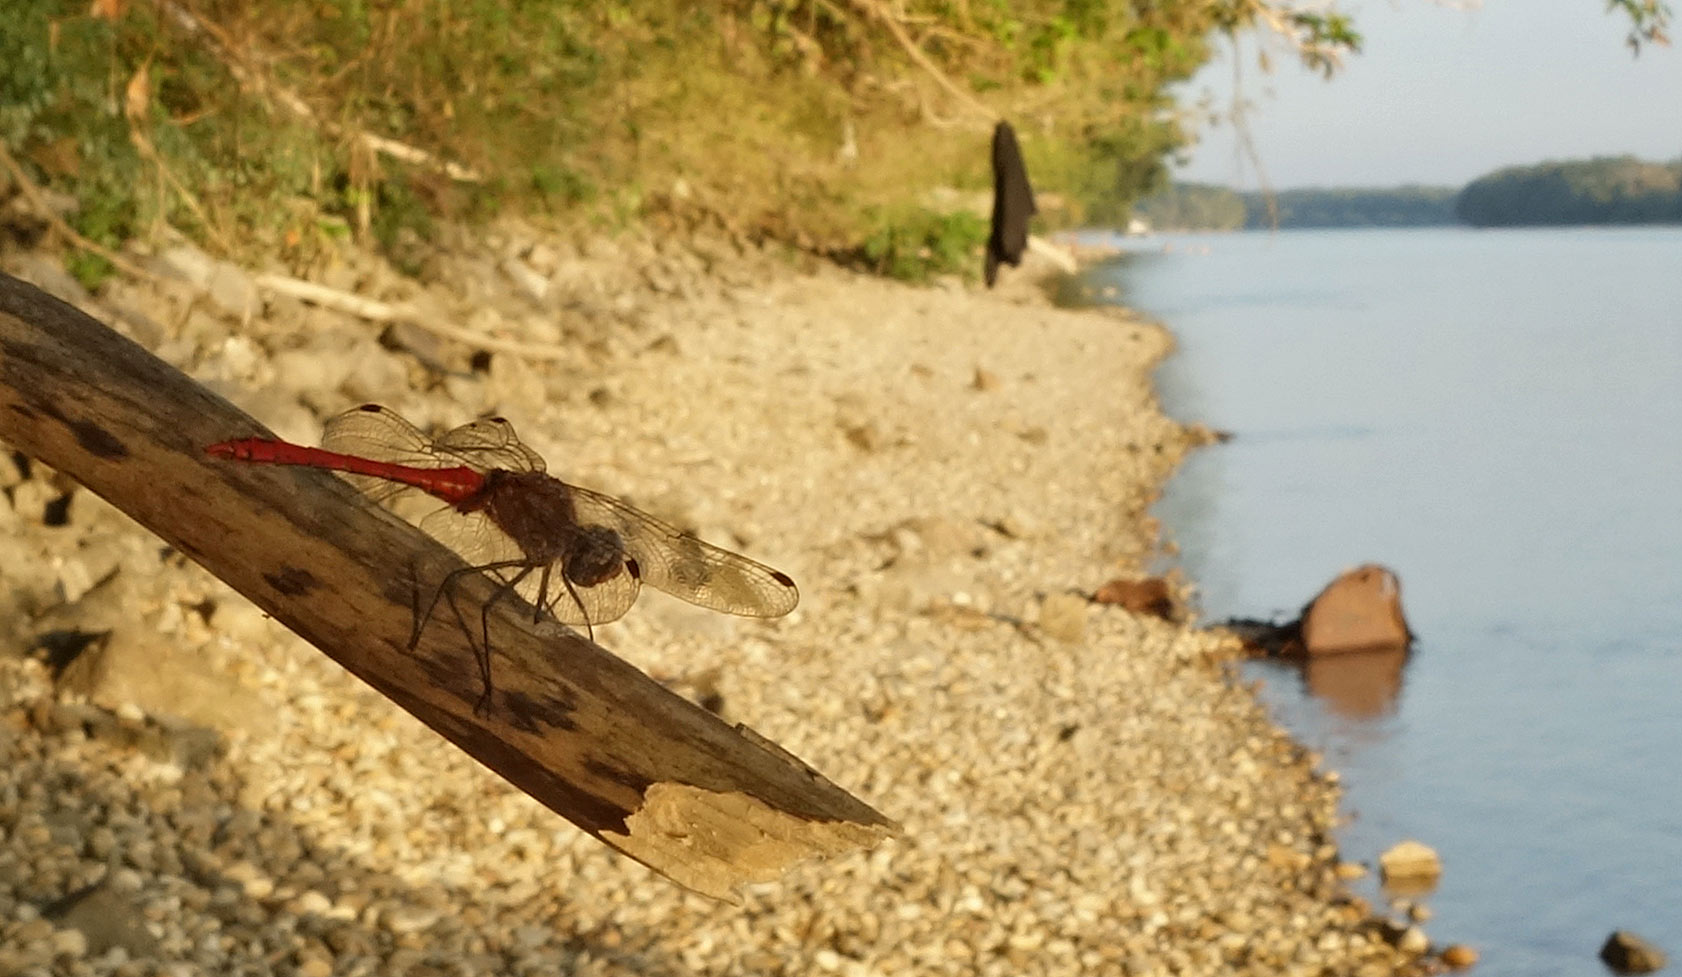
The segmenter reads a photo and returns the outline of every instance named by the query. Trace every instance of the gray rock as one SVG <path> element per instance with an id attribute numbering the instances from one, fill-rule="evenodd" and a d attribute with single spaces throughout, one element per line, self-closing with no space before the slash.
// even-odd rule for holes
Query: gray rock
<path id="1" fill-rule="evenodd" d="M 14 276 L 32 284 L 43 291 L 68 303 L 79 306 L 91 300 L 91 295 L 74 276 L 70 274 L 56 258 L 39 252 L 28 252 L 16 256 L 10 262 L 10 271 Z"/>
<path id="2" fill-rule="evenodd" d="M 74 892 L 42 908 L 43 917 L 56 923 L 60 928 L 79 931 L 85 938 L 86 952 L 95 956 L 102 955 L 114 947 L 121 947 L 132 957 L 144 958 L 157 955 L 159 949 L 156 939 L 147 931 L 141 911 L 128 897 L 102 882 Z"/>

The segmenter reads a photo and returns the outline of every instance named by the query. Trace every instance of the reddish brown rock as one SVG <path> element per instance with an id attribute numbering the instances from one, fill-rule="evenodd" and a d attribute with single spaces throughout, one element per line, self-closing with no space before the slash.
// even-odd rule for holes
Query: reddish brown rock
<path id="1" fill-rule="evenodd" d="M 1119 605 L 1134 613 L 1151 615 L 1167 620 L 1174 620 L 1175 612 L 1172 592 L 1166 580 L 1158 576 L 1137 580 L 1113 579 L 1102 585 L 1093 596 L 1096 603 Z"/>
<path id="2" fill-rule="evenodd" d="M 1388 568 L 1374 564 L 1367 564 L 1340 575 L 1305 607 L 1300 622 L 1301 643 L 1308 655 L 1407 648 L 1412 638 L 1401 608 L 1399 580 Z"/>

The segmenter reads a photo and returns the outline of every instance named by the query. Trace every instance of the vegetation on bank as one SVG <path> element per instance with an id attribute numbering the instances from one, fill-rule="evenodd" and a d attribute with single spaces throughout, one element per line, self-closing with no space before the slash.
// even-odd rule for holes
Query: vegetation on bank
<path id="1" fill-rule="evenodd" d="M 76 199 L 75 230 L 107 247 L 167 222 L 223 252 L 249 252 L 303 265 L 343 234 L 368 238 L 404 265 L 416 262 L 434 220 L 484 217 L 503 208 L 552 214 L 558 222 L 612 227 L 641 219 L 704 224 L 913 276 L 980 246 L 975 223 L 951 214 L 986 208 L 989 132 L 998 117 L 1014 120 L 1036 181 L 1067 203 L 1063 219 L 1122 209 L 1161 176 L 1164 155 L 1185 141 L 1166 86 L 1188 77 L 1208 59 L 1211 37 L 1259 24 L 1285 38 L 1308 63 L 1328 69 L 1360 41 L 1342 16 L 1296 11 L 1293 0 L 1035 0 L 1019 4 L 887 4 L 879 0 L 706 0 L 688 5 L 642 0 L 374 0 L 9 0 L 0 32 L 0 143 L 31 181 Z"/>
<path id="2" fill-rule="evenodd" d="M 1392 188 L 1315 188 L 1286 190 L 1273 194 L 1236 191 L 1223 186 L 1193 183 L 1176 185 L 1141 199 L 1136 210 L 1153 228 L 1161 230 L 1216 230 L 1348 227 L 1401 227 L 1455 224 L 1454 206 L 1455 188 L 1411 185 Z"/>
<path id="3" fill-rule="evenodd" d="M 1535 165 L 1502 169 L 1473 181 L 1460 192 L 1454 208 L 1459 219 L 1474 226 L 1664 223 L 1682 223 L 1682 159 L 1668 163 L 1647 162 L 1628 156 L 1572 161 L 1551 161 Z"/>
<path id="4" fill-rule="evenodd" d="M 1329 73 L 1361 43 L 1349 19 L 1306 0 L 1044 0 L 948 4 L 931 0 L 705 0 L 689 4 L 629 0 L 6 0 L 0 44 L 0 185 L 25 181 L 73 202 L 73 230 L 106 248 L 169 224 L 223 254 L 305 267 L 347 235 L 374 243 L 405 269 L 420 271 L 435 221 L 484 218 L 506 208 L 600 229 L 644 220 L 679 227 L 707 224 L 744 239 L 775 241 L 911 278 L 974 262 L 986 209 L 989 131 L 998 117 L 1014 121 L 1049 224 L 1124 222 L 1136 197 L 1162 183 L 1165 157 L 1187 140 L 1169 88 L 1205 64 L 1215 39 L 1254 28 L 1279 37 L 1304 63 Z M 1636 44 L 1663 41 L 1671 10 L 1661 0 L 1617 0 Z M 102 272 L 100 260 L 83 254 L 77 269 L 91 281 Z"/>

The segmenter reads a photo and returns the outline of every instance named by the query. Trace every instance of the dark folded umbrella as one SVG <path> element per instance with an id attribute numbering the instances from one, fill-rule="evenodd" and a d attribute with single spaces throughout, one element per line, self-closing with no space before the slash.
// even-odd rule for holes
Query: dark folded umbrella
<path id="1" fill-rule="evenodd" d="M 1028 221 L 1037 211 L 1032 190 L 1014 131 L 1008 123 L 1000 121 L 995 128 L 992 141 L 992 165 L 994 177 L 994 198 L 991 232 L 986 253 L 985 280 L 990 288 L 996 280 L 998 266 L 1001 262 L 1017 266 L 1027 245 Z"/>

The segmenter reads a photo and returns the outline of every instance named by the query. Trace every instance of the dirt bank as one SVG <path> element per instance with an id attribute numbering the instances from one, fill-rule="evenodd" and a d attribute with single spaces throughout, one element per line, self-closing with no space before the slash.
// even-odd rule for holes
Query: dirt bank
<path id="1" fill-rule="evenodd" d="M 742 622 L 646 595 L 623 622 L 597 630 L 601 644 L 775 740 L 905 825 L 905 837 L 865 853 L 804 867 L 728 906 L 689 894 L 600 846 L 490 775 L 101 503 L 36 466 L 0 466 L 0 973 L 599 974 L 945 974 L 1392 973 L 1416 970 L 1339 891 L 1330 836 L 1336 790 L 1221 670 L 1235 649 L 1226 638 L 1069 597 L 1138 570 L 1157 546 L 1146 509 L 1188 444 L 1188 433 L 1158 410 L 1148 376 L 1171 342 L 1163 330 L 1117 313 L 1052 309 L 1020 275 L 1001 293 L 903 286 L 706 243 L 664 250 L 633 242 L 576 248 L 524 228 L 436 254 L 425 291 L 351 253 L 312 277 L 371 299 L 431 302 L 440 319 L 504 341 L 488 353 L 409 329 L 393 331 L 261 290 L 231 269 L 214 269 L 206 287 L 120 282 L 85 303 L 287 436 L 313 442 L 324 415 L 365 400 L 386 403 L 425 426 L 503 413 L 563 478 L 612 492 L 793 574 L 803 590 L 801 609 L 777 622 Z M 46 633 L 109 633 L 71 666 L 56 700 L 41 655 L 21 656 Z M 13 254 L 7 266 L 70 292 L 48 257 Z M 162 275 L 186 274 L 198 257 L 151 258 Z"/>

